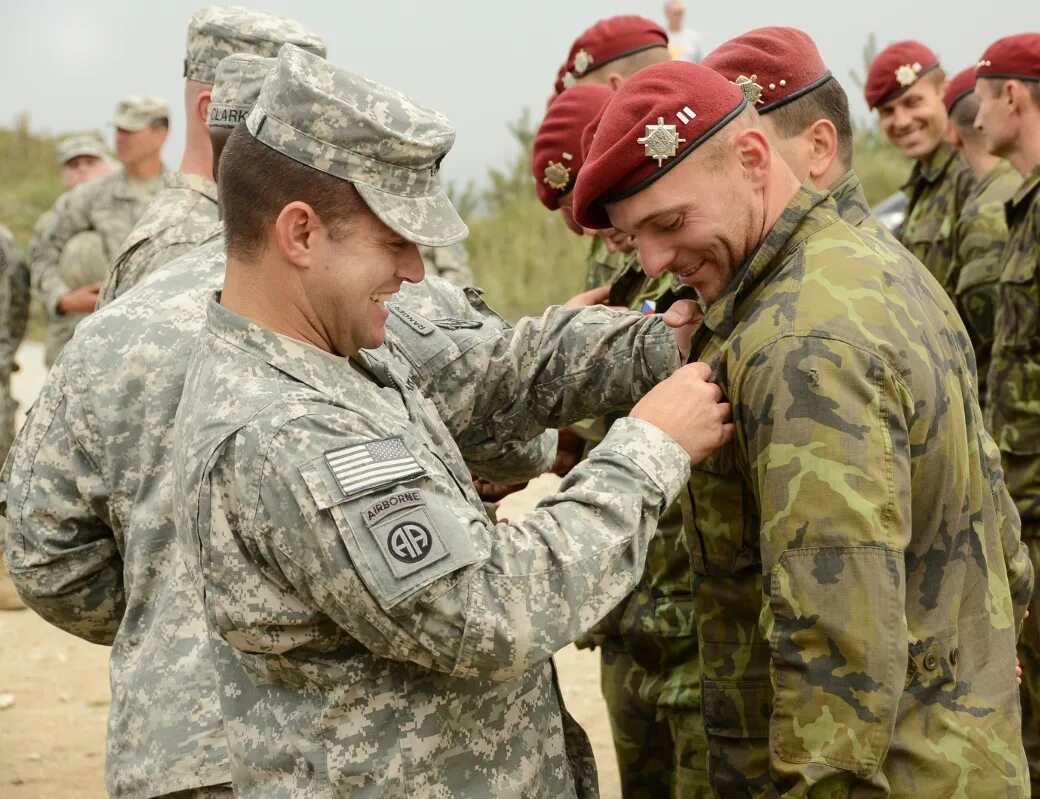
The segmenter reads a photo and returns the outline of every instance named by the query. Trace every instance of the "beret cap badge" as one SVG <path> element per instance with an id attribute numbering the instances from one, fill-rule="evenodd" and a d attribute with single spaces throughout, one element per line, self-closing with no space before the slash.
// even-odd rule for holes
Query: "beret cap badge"
<path id="1" fill-rule="evenodd" d="M 763 87 L 757 83 L 757 75 L 754 74 L 749 77 L 740 74 L 734 82 L 741 90 L 749 104 L 753 105 L 763 103 L 762 99 Z"/>
<path id="2" fill-rule="evenodd" d="M 563 191 L 570 184 L 570 169 L 561 163 L 550 161 L 545 168 L 544 173 L 543 181 L 553 189 L 559 191 Z"/>
<path id="3" fill-rule="evenodd" d="M 655 159 L 660 167 L 666 159 L 676 156 L 679 144 L 685 143 L 686 139 L 680 138 L 677 133 L 676 125 L 664 125 L 664 117 L 659 117 L 657 125 L 645 125 L 645 136 L 638 138 L 637 143 L 644 145 L 646 157 Z"/>
<path id="4" fill-rule="evenodd" d="M 593 63 L 593 59 L 587 51 L 581 48 L 574 56 L 574 71 L 579 76 L 583 75 Z"/>
<path id="5" fill-rule="evenodd" d="M 918 62 L 913 64 L 904 64 L 898 67 L 895 71 L 895 76 L 897 81 L 901 86 L 906 87 L 912 85 L 917 79 L 922 69 L 922 65 Z"/>

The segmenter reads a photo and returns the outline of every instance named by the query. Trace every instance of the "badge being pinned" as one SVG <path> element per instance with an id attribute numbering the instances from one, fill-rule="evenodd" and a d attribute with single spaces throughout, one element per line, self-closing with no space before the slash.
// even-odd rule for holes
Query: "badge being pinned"
<path id="1" fill-rule="evenodd" d="M 645 135 L 637 140 L 638 144 L 644 145 L 646 156 L 657 160 L 659 168 L 663 163 L 663 161 L 676 155 L 679 144 L 685 143 L 686 139 L 678 137 L 676 125 L 664 125 L 664 117 L 659 117 L 657 125 L 645 125 Z"/>
<path id="2" fill-rule="evenodd" d="M 757 83 L 757 75 L 754 74 L 749 77 L 740 74 L 734 82 L 741 90 L 749 104 L 753 105 L 763 103 L 762 99 L 763 87 Z"/>
<path id="3" fill-rule="evenodd" d="M 344 496 L 348 498 L 360 495 L 377 488 L 397 483 L 426 473 L 405 446 L 400 435 L 324 452 L 325 459 Z"/>

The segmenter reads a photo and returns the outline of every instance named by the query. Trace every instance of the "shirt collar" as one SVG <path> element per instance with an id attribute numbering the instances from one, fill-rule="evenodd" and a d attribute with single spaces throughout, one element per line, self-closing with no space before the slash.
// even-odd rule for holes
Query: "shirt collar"
<path id="1" fill-rule="evenodd" d="M 738 304 L 780 264 L 788 254 L 816 229 L 817 225 L 802 225 L 813 209 L 827 199 L 827 195 L 818 193 L 807 185 L 803 185 L 790 201 L 749 260 L 741 267 L 718 299 L 707 308 L 703 325 L 719 336 L 729 337 L 739 320 L 736 314 Z"/>

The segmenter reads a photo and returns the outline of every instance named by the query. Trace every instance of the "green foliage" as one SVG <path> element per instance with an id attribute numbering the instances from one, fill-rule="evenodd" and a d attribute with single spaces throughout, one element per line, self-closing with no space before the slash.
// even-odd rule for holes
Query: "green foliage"
<path id="1" fill-rule="evenodd" d="M 63 190 L 60 183 L 55 150 L 58 138 L 30 132 L 28 116 L 22 115 L 17 120 L 14 129 L 0 128 L 0 222 L 10 228 L 22 246 L 27 244 L 34 224 L 40 215 L 50 207 Z"/>
<path id="2" fill-rule="evenodd" d="M 911 164 L 884 136 L 872 122 L 857 124 L 854 143 L 853 165 L 863 185 L 868 202 L 874 205 L 900 189 L 910 174 Z"/>
<path id="3" fill-rule="evenodd" d="M 503 167 L 489 170 L 486 186 L 479 190 L 471 183 L 464 192 L 452 192 L 472 231 L 466 243 L 477 284 L 485 289 L 488 302 L 505 316 L 514 319 L 526 314 L 537 314 L 550 305 L 560 303 L 582 290 L 589 241 L 570 232 L 558 213 L 549 213 L 537 199 L 530 170 L 531 150 L 534 131 L 527 111 L 509 127 L 520 149 L 511 159 L 503 159 Z"/>

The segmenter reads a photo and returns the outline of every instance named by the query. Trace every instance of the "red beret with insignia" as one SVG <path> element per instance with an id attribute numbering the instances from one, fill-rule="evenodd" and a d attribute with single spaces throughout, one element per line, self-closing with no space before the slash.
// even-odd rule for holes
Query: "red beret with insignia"
<path id="1" fill-rule="evenodd" d="M 609 87 L 595 84 L 583 84 L 566 90 L 551 103 L 533 141 L 532 168 L 539 200 L 550 210 L 559 209 L 559 197 L 570 191 L 583 162 L 581 148 L 582 133 L 590 121 L 601 111 L 613 94 Z"/>
<path id="2" fill-rule="evenodd" d="M 934 52 L 920 42 L 907 40 L 894 43 L 886 47 L 876 56 L 867 73 L 864 93 L 869 108 L 873 109 L 903 94 L 924 75 L 939 67 L 938 59 Z"/>
<path id="3" fill-rule="evenodd" d="M 1000 39 L 988 47 L 976 66 L 975 72 L 976 78 L 998 78 L 1040 81 L 1040 33 L 1024 33 Z"/>
<path id="4" fill-rule="evenodd" d="M 698 64 L 676 61 L 653 65 L 642 69 L 620 87 L 608 104 L 593 138 L 574 189 L 573 213 L 583 227 L 601 229 L 611 226 L 604 205 L 632 196 L 650 185 L 732 120 L 748 105 L 741 89 L 714 71 Z"/>
<path id="5" fill-rule="evenodd" d="M 668 34 L 660 25 L 646 18 L 635 15 L 619 15 L 598 22 L 578 36 L 572 44 L 565 66 L 571 80 L 565 74 L 561 79 L 565 87 L 574 80 L 585 76 L 614 61 L 654 47 L 668 47 Z"/>
<path id="6" fill-rule="evenodd" d="M 700 64 L 718 72 L 741 88 L 750 103 L 760 113 L 766 113 L 800 97 L 827 82 L 832 77 L 812 39 L 803 31 L 789 27 L 770 26 L 751 30 L 722 44 L 703 59 Z"/>
<path id="7" fill-rule="evenodd" d="M 943 100 L 947 113 L 951 113 L 955 105 L 962 99 L 973 92 L 976 80 L 975 73 L 975 67 L 969 67 L 959 72 L 949 81 L 943 96 Z"/>

